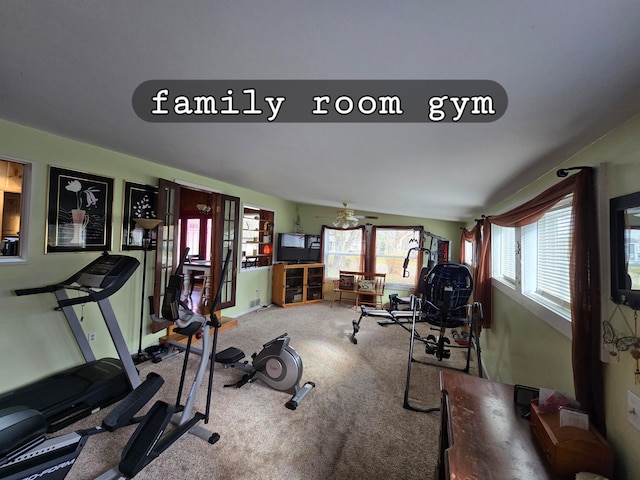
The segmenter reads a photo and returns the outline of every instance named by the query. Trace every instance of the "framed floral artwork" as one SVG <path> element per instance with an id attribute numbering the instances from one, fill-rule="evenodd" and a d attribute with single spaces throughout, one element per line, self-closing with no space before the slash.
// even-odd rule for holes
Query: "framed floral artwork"
<path id="1" fill-rule="evenodd" d="M 135 218 L 156 218 L 157 212 L 157 206 L 158 188 L 154 186 L 144 185 L 125 181 L 124 188 L 124 200 L 122 250 L 130 250 L 143 249 L 142 242 L 145 231 L 136 225 Z M 155 247 L 155 238 L 156 230 L 149 231 L 151 238 L 151 247 Z"/>
<path id="2" fill-rule="evenodd" d="M 113 178 L 106 177 L 49 166 L 49 185 L 47 213 L 47 239 L 46 252 L 95 251 L 111 250 L 113 186 L 114 182 Z"/>

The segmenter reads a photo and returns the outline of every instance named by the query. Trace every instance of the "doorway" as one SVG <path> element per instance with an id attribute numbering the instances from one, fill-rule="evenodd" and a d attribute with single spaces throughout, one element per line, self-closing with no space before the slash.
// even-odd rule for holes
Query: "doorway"
<path id="1" fill-rule="evenodd" d="M 211 293 L 211 270 L 212 242 L 214 237 L 213 224 L 215 214 L 213 193 L 193 189 L 186 187 L 182 187 L 180 191 L 180 211 L 178 221 L 178 250 L 181 254 L 189 247 L 187 259 L 183 268 L 185 289 L 182 300 L 188 304 L 190 308 L 198 313 L 207 313 L 205 308 L 209 305 Z"/>
<path id="2" fill-rule="evenodd" d="M 156 261 L 153 303 L 156 311 L 160 312 L 164 291 L 181 260 L 186 246 L 190 248 L 188 260 L 183 266 L 183 288 L 180 298 L 196 311 L 205 315 L 210 312 L 226 255 L 231 250 L 231 262 L 222 286 L 220 298 L 217 304 L 217 310 L 235 305 L 240 198 L 183 185 L 160 178 L 158 193 L 158 217 L 164 221 L 158 231 L 158 240 L 156 246 Z M 155 322 L 151 329 L 156 332 L 169 326 L 169 322 Z"/>

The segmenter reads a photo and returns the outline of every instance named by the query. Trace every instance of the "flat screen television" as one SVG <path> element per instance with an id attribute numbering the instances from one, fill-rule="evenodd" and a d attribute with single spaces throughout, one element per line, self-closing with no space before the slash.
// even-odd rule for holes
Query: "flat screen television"
<path id="1" fill-rule="evenodd" d="M 279 233 L 278 238 L 277 253 L 276 257 L 278 262 L 292 262 L 296 263 L 309 262 L 320 262 L 320 255 L 321 243 L 319 235 L 315 235 L 299 233 Z"/>

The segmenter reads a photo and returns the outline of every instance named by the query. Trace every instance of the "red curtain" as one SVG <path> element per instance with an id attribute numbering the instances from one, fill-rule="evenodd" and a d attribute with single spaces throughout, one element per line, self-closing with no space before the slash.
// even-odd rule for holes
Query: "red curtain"
<path id="1" fill-rule="evenodd" d="M 602 367 L 599 359 L 600 349 L 600 283 L 595 184 L 595 175 L 593 169 L 585 168 L 546 190 L 530 201 L 505 213 L 484 218 L 471 231 L 463 230 L 462 240 L 473 238 L 480 252 L 475 278 L 474 299 L 482 303 L 484 315 L 483 326 L 490 327 L 492 307 L 491 266 L 491 224 L 507 227 L 519 227 L 536 222 L 558 202 L 572 192 L 572 244 L 569 275 L 570 283 L 572 330 L 572 358 L 575 394 L 583 409 L 589 413 L 591 421 L 601 432 L 605 433 Z M 481 237 L 475 229 L 481 230 Z"/>

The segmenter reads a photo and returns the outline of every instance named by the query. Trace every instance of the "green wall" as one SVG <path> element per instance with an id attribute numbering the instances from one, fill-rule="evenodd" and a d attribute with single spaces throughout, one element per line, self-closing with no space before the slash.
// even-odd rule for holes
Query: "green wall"
<path id="1" fill-rule="evenodd" d="M 23 297 L 14 296 L 13 290 L 53 284 L 64 280 L 98 256 L 98 252 L 57 253 L 45 254 L 46 203 L 48 166 L 52 165 L 96 174 L 114 178 L 112 253 L 120 252 L 122 223 L 124 180 L 156 186 L 159 178 L 199 185 L 239 197 L 241 202 L 275 210 L 275 231 L 289 231 L 295 214 L 295 207 L 293 203 L 207 178 L 7 122 L 0 120 L 0 157 L 32 163 L 32 188 L 28 228 L 28 258 L 26 263 L 0 263 L 0 299 L 2 311 L 0 325 L 0 348 L 4 365 L 0 370 L 0 392 L 19 386 L 56 371 L 81 363 L 82 358 L 61 314 L 52 310 L 56 303 L 52 294 Z M 111 298 L 112 304 L 130 351 L 137 352 L 139 327 L 142 272 L 141 266 L 124 287 Z M 266 268 L 238 273 L 237 303 L 235 307 L 224 310 L 223 315 L 234 317 L 250 310 L 250 303 L 258 289 L 262 302 L 271 302 L 271 270 Z M 82 309 L 78 308 L 79 316 L 84 315 L 83 327 L 86 332 L 95 332 L 97 339 L 93 345 L 97 358 L 116 355 L 96 304 L 88 304 Z M 158 334 L 152 335 L 147 323 L 142 347 L 157 343 Z M 151 292 L 153 283 L 153 261 L 148 261 L 146 292 Z M 128 251 L 124 254 L 135 256 L 142 262 L 142 251 Z"/>
<path id="2" fill-rule="evenodd" d="M 461 230 L 463 224 L 455 222 L 423 218 L 385 214 L 355 210 L 357 215 L 377 216 L 377 219 L 362 219 L 360 224 L 368 223 L 379 226 L 423 226 L 427 231 L 450 240 L 450 253 L 451 261 L 459 261 Z M 327 207 L 305 204 L 297 204 L 300 220 L 300 225 L 304 233 L 315 234 L 321 234 L 323 224 L 331 225 L 337 209 L 342 207 L 342 200 L 338 199 L 335 207 Z M 386 286 L 383 304 L 388 300 L 388 294 L 396 293 L 402 296 L 406 296 L 413 292 L 409 290 L 395 290 Z M 330 281 L 324 285 L 325 298 L 331 298 L 333 285 Z M 295 226 L 291 224 L 291 232 Z"/>
<path id="3" fill-rule="evenodd" d="M 571 368 L 571 341 L 503 292 L 494 287 L 494 314 L 492 327 L 482 331 L 481 338 L 483 362 L 488 375 L 491 379 L 508 383 L 516 383 L 558 389 L 573 395 L 573 378 Z M 488 211 L 479 214 L 501 213 L 526 201 L 559 181 L 555 173 L 559 167 L 584 166 L 596 167 L 599 178 L 601 256 L 602 260 L 603 320 L 611 319 L 615 328 L 623 332 L 628 330 L 620 313 L 614 313 L 615 305 L 609 300 L 610 282 L 609 278 L 608 211 L 609 199 L 640 190 L 640 120 L 639 116 L 595 142 L 515 195 Z M 607 438 L 616 451 L 618 468 L 615 479 L 640 479 L 640 457 L 637 453 L 640 442 L 640 432 L 627 422 L 627 389 L 640 395 L 640 385 L 635 383 L 634 373 L 635 363 L 628 352 L 624 352 L 615 359 L 611 358 L 604 366 Z M 621 308 L 633 326 L 633 311 L 626 307 Z"/>
<path id="4" fill-rule="evenodd" d="M 57 282 L 67 277 L 96 257 L 96 253 L 74 253 L 44 254 L 47 181 L 47 165 L 53 165 L 113 177 L 115 181 L 112 251 L 119 252 L 122 218 L 124 180 L 155 185 L 159 177 L 190 182 L 240 197 L 243 203 L 269 208 L 276 212 L 275 232 L 293 231 L 296 213 L 300 214 L 302 228 L 307 233 L 320 233 L 321 225 L 330 221 L 316 217 L 332 217 L 343 199 L 336 199 L 336 208 L 298 205 L 221 182 L 6 122 L 0 120 L 0 156 L 32 162 L 33 168 L 32 194 L 29 221 L 28 263 L 0 265 L 0 298 L 2 309 L 0 324 L 0 349 L 3 361 L 0 377 L 3 392 L 52 372 L 81 362 L 80 354 L 68 332 L 62 315 L 53 311 L 53 296 L 15 297 L 12 290 Z M 506 295 L 494 289 L 495 300 L 493 327 L 482 331 L 483 361 L 488 375 L 494 380 L 555 388 L 573 393 L 570 352 L 570 340 Z M 607 171 L 606 192 L 601 199 L 606 211 L 609 198 L 640 190 L 640 116 L 593 144 L 559 166 L 591 165 Z M 637 454 L 640 435 L 626 420 L 626 397 L 628 389 L 640 394 L 640 386 L 634 383 L 634 362 L 628 353 L 605 364 L 607 436 L 617 453 L 620 468 L 616 478 L 629 479 L 640 478 L 640 458 Z M 141 273 L 140 268 L 126 286 L 113 297 L 114 308 L 131 352 L 137 349 Z M 269 302 L 271 295 L 270 268 L 239 273 L 237 306 L 224 312 L 227 316 L 237 316 L 247 311 L 257 289 L 263 302 Z M 427 230 L 452 240 L 452 260 L 458 261 L 460 232 L 458 223 L 371 213 L 381 218 L 369 222 L 379 225 L 424 225 Z M 554 169 L 506 201 L 481 214 L 500 213 L 527 200 L 558 181 Z M 98 356 L 115 355 L 94 304 L 84 307 L 84 331 L 96 331 L 98 338 L 95 346 Z M 617 313 L 611 319 L 617 329 L 625 329 L 623 321 Z M 603 317 L 609 318 L 614 311 L 614 305 L 607 300 Z M 157 337 L 146 332 L 143 345 L 155 343 Z M 608 292 L 609 281 L 605 273 L 603 277 L 603 291 Z M 609 234 L 606 217 L 602 226 L 604 239 Z M 601 253 L 607 262 L 609 246 L 605 243 Z M 633 312 L 624 307 L 626 318 L 633 319 Z M 142 260 L 141 252 L 126 252 Z"/>
<path id="5" fill-rule="evenodd" d="M 419 225 L 423 226 L 425 230 L 437 235 L 444 237 L 451 241 L 451 257 L 453 261 L 458 261 L 460 245 L 461 231 L 463 224 L 455 222 L 414 217 L 384 214 L 379 213 L 356 210 L 355 215 L 362 215 L 377 216 L 377 219 L 362 219 L 359 224 L 369 223 L 373 225 L 384 226 L 410 226 Z M 320 234 L 321 230 L 323 224 L 331 225 L 332 221 L 336 214 L 336 210 L 342 207 L 342 200 L 337 198 L 335 207 L 323 207 L 314 205 L 302 204 L 298 205 L 301 226 L 305 233 L 314 234 Z"/>
<path id="6" fill-rule="evenodd" d="M 198 175 L 153 163 L 148 161 L 0 120 L 0 157 L 32 164 L 31 198 L 28 219 L 28 256 L 26 262 L 8 263 L 0 261 L 0 297 L 2 304 L 2 321 L 0 325 L 0 351 L 14 354 L 15 368 L 0 368 L 0 383 L 3 391 L 31 382 L 50 373 L 81 363 L 82 359 L 62 314 L 53 311 L 55 301 L 52 295 L 16 297 L 13 290 L 50 284 L 62 281 L 97 257 L 100 253 L 61 253 L 45 254 L 45 237 L 48 166 L 52 165 L 114 178 L 112 252 L 120 252 L 122 223 L 124 181 L 156 185 L 159 178 L 201 186 L 239 197 L 244 204 L 272 209 L 275 213 L 275 233 L 293 231 L 296 216 L 299 212 L 306 233 L 320 233 L 321 227 L 327 220 L 315 216 L 332 217 L 336 209 L 300 205 Z M 142 273 L 140 267 L 126 285 L 112 297 L 112 304 L 130 351 L 137 351 Z M 257 289 L 263 304 L 271 301 L 271 268 L 239 271 L 236 306 L 223 312 L 224 316 L 236 317 L 248 311 Z M 456 259 L 459 248 L 459 224 L 432 220 L 380 215 L 380 219 L 371 221 L 379 225 L 424 225 L 428 230 L 452 240 L 452 252 Z M 114 356 L 115 352 L 96 304 L 88 304 L 78 310 L 85 332 L 95 332 L 97 339 L 93 347 L 97 357 Z M 160 334 L 151 334 L 146 322 L 142 347 L 156 343 Z M 148 261 L 146 293 L 153 290 L 153 261 Z M 142 262 L 142 251 L 128 251 L 124 254 L 135 256 Z"/>

